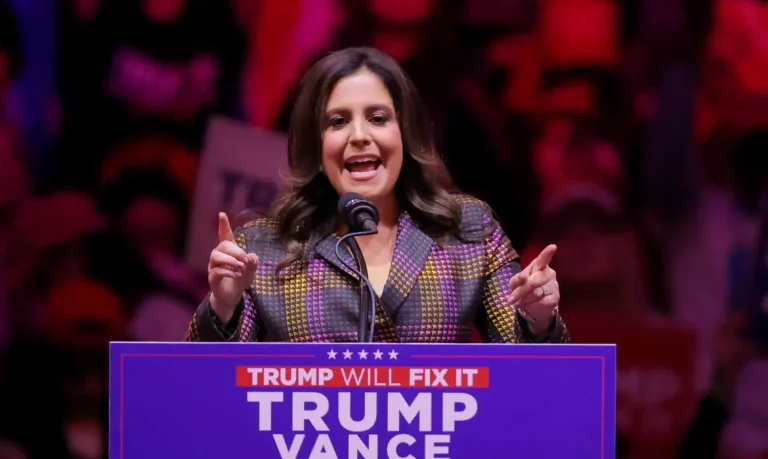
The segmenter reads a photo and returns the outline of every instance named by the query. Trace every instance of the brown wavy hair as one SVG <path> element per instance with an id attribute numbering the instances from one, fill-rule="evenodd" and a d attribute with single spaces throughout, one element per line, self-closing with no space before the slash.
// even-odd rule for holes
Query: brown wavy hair
<path id="1" fill-rule="evenodd" d="M 403 149 L 403 165 L 395 187 L 399 209 L 408 213 L 420 229 L 440 242 L 459 236 L 460 205 L 456 197 L 457 193 L 447 169 L 435 146 L 426 109 L 413 83 L 394 60 L 385 54 L 373 48 L 354 47 L 335 52 L 318 61 L 301 80 L 298 97 L 292 112 L 288 134 L 289 173 L 286 186 L 275 202 L 276 232 L 278 237 L 286 246 L 289 255 L 280 264 L 281 268 L 302 259 L 310 242 L 328 235 L 340 227 L 336 212 L 339 196 L 325 175 L 321 173 L 323 122 L 328 99 L 338 81 L 365 68 L 380 78 L 392 98 L 402 137 Z"/>

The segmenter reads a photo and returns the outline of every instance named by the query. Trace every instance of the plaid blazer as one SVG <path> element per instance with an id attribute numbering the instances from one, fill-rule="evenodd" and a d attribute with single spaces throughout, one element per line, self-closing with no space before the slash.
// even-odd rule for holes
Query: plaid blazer
<path id="1" fill-rule="evenodd" d="M 468 198 L 461 201 L 461 231 L 481 230 L 476 242 L 457 242 L 441 246 L 418 228 L 405 212 L 399 219 L 394 254 L 388 279 L 381 295 L 377 296 L 374 341 L 392 342 L 464 343 L 470 341 L 473 328 L 477 327 L 485 341 L 508 343 L 535 342 L 569 342 L 569 335 L 558 313 L 548 334 L 537 339 L 529 332 L 526 322 L 507 301 L 511 276 L 520 271 L 519 257 L 483 202 Z M 235 232 L 236 241 L 245 251 L 257 253 L 260 260 L 251 288 L 246 292 L 229 324 L 220 324 L 206 297 L 195 313 L 184 340 L 191 341 L 357 342 L 357 324 L 360 302 L 359 279 L 336 258 L 334 249 L 339 235 L 332 234 L 308 245 L 306 261 L 277 274 L 276 265 L 286 254 L 283 246 L 267 230 L 274 226 L 274 220 L 260 219 L 249 223 Z M 354 266 L 354 258 L 345 250 L 342 254 Z"/>

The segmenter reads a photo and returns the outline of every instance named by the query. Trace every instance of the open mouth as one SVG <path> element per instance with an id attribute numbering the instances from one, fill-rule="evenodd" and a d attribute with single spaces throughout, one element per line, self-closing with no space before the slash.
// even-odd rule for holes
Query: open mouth
<path id="1" fill-rule="evenodd" d="M 371 157 L 369 158 L 365 158 L 353 159 L 345 162 L 344 166 L 352 178 L 362 180 L 371 178 L 375 176 L 382 162 L 379 158 Z"/>

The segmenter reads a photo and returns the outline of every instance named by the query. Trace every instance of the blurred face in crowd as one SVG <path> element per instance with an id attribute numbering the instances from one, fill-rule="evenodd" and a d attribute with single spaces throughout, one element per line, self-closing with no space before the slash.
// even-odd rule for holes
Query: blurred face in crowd
<path id="1" fill-rule="evenodd" d="M 548 223 L 543 232 L 547 234 L 547 241 L 558 245 L 558 254 L 552 265 L 557 271 L 562 291 L 572 299 L 574 311 L 612 314 L 618 312 L 623 308 L 617 308 L 617 304 L 622 304 L 623 269 L 619 264 L 631 262 L 621 258 L 630 256 L 621 248 L 626 242 L 618 228 L 619 224 L 613 221 L 616 217 L 605 215 L 602 211 L 586 205 L 582 206 L 577 205 L 565 211 Z"/>
<path id="2" fill-rule="evenodd" d="M 421 22 L 427 18 L 432 12 L 435 6 L 435 0 L 368 0 L 369 6 L 374 15 L 390 22 L 405 25 L 410 25 Z"/>
<path id="3" fill-rule="evenodd" d="M 151 197 L 139 197 L 125 211 L 120 219 L 120 227 L 129 240 L 143 253 L 147 255 L 162 253 L 169 254 L 174 252 L 176 245 L 176 236 L 179 226 L 178 216 L 172 205 L 159 199 Z"/>
<path id="4" fill-rule="evenodd" d="M 586 81 L 575 81 L 552 88 L 541 95 L 540 102 L 544 117 L 544 134 L 550 138 L 564 140 L 570 137 L 582 122 L 593 117 L 597 109 L 596 88 L 590 83 Z"/>
<path id="5" fill-rule="evenodd" d="M 51 288 L 62 282 L 87 275 L 90 265 L 89 243 L 104 230 L 104 222 L 94 205 L 91 198 L 81 193 L 68 191 L 60 191 L 33 198 L 17 207 L 14 213 L 6 252 L 10 274 L 9 281 L 9 289 L 11 295 L 37 302 L 48 294 Z M 30 317 L 35 315 L 35 311 L 30 310 L 22 314 L 30 313 Z"/>
<path id="6" fill-rule="evenodd" d="M 187 0 L 142 0 L 142 10 L 148 19 L 157 22 L 171 22 L 178 18 L 178 17 L 184 9 L 187 3 Z"/>
<path id="7" fill-rule="evenodd" d="M 76 239 L 47 249 L 44 254 L 40 257 L 40 262 L 38 266 L 38 272 L 42 277 L 38 285 L 49 287 L 70 279 L 78 278 L 84 276 L 87 270 L 87 264 L 84 246 L 82 239 Z M 39 278 L 33 277 L 33 282 L 39 282 L 34 280 Z"/>
<path id="8" fill-rule="evenodd" d="M 613 277 L 614 269 L 611 243 L 609 245 L 610 234 L 606 231 L 595 221 L 587 215 L 575 215 L 573 220 L 554 242 L 558 245 L 558 260 L 560 261 L 558 269 L 558 277 L 562 277 L 564 282 L 576 284 L 585 284 L 600 283 Z"/>
<path id="9" fill-rule="evenodd" d="M 326 108 L 322 140 L 322 161 L 323 169 L 332 185 L 340 195 L 349 192 L 355 192 L 375 203 L 386 203 L 394 200 L 394 190 L 403 162 L 403 146 L 400 129 L 392 98 L 380 78 L 370 71 L 364 69 L 340 80 L 331 93 Z"/>
<path id="10" fill-rule="evenodd" d="M 400 63 L 409 60 L 419 51 L 425 38 L 422 26 L 433 13 L 437 4 L 436 0 L 369 0 L 368 5 L 372 13 L 376 17 L 377 23 L 373 32 L 372 45 L 384 52 Z"/>
<path id="11" fill-rule="evenodd" d="M 489 44 L 487 48 L 488 59 L 497 73 L 500 95 L 503 99 L 504 107 L 511 112 L 532 114 L 542 105 L 538 99 L 540 83 L 540 70 L 538 42 L 525 35 L 515 34 L 500 37 Z"/>

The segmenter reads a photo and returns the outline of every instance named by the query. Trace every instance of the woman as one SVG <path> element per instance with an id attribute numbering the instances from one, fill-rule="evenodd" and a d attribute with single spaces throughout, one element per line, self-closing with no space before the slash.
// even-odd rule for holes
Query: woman
<path id="1" fill-rule="evenodd" d="M 344 228 L 336 217 L 338 196 L 353 191 L 369 200 L 380 210 L 379 234 L 357 238 L 377 297 L 374 340 L 393 342 L 468 342 L 475 326 L 487 342 L 568 342 L 568 333 L 558 313 L 559 290 L 554 271 L 548 266 L 556 248 L 550 245 L 522 273 L 516 252 L 484 203 L 454 191 L 448 173 L 433 145 L 428 119 L 412 83 L 393 60 L 375 49 L 351 48 L 331 54 L 317 63 L 303 79 L 291 122 L 288 147 L 290 171 L 288 187 L 278 200 L 275 217 L 252 221 L 233 233 L 225 214 L 219 216 L 219 244 L 212 252 L 208 268 L 211 293 L 198 309 L 187 334 L 187 341 L 356 341 L 360 285 L 333 253 L 335 244 Z"/>

